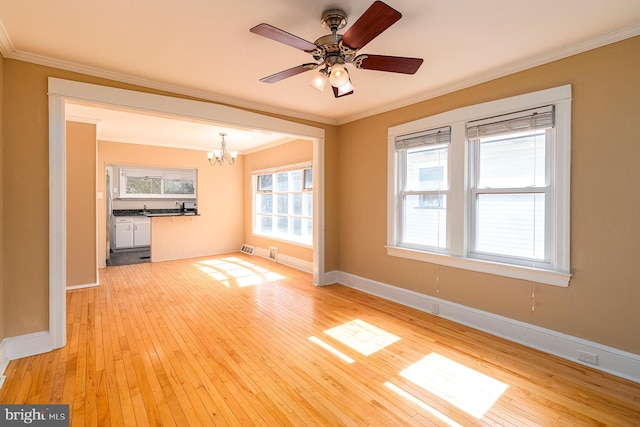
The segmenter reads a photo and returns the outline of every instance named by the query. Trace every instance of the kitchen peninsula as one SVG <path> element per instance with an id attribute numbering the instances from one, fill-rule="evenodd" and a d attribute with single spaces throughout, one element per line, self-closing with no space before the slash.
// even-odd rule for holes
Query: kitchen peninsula
<path id="1" fill-rule="evenodd" d="M 195 203 L 191 204 L 187 204 L 181 209 L 114 209 L 112 212 L 113 217 L 112 226 L 112 243 L 111 248 L 112 252 L 133 249 L 140 249 L 147 248 L 150 252 L 151 259 L 153 260 L 152 229 L 152 223 L 157 222 L 152 220 L 160 217 L 164 218 L 193 217 L 199 216 L 195 207 Z"/>

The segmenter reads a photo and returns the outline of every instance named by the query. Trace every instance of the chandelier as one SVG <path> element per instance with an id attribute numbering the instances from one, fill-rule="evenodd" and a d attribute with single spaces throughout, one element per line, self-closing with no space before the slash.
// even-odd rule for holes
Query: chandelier
<path id="1" fill-rule="evenodd" d="M 218 150 L 214 150 L 208 153 L 208 160 L 211 165 L 218 165 L 222 166 L 226 160 L 230 165 L 233 165 L 238 155 L 238 151 L 227 151 L 226 147 L 226 143 L 225 139 L 226 133 L 221 133 L 219 134 L 222 138 L 221 143 L 221 148 Z"/>

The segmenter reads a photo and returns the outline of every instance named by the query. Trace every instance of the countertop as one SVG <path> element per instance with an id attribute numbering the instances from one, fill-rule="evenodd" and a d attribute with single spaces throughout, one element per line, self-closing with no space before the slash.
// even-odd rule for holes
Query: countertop
<path id="1" fill-rule="evenodd" d="M 149 209 L 145 210 L 139 209 L 114 209 L 112 213 L 115 216 L 136 216 L 159 217 L 165 217 L 188 216 L 199 216 L 198 212 L 186 212 L 186 213 L 179 209 Z"/>

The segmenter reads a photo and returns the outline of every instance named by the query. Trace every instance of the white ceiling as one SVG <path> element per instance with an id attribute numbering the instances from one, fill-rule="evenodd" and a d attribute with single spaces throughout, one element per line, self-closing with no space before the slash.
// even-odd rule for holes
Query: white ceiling
<path id="1" fill-rule="evenodd" d="M 225 133 L 225 139 L 227 143 L 227 149 L 245 155 L 255 151 L 285 143 L 291 141 L 296 138 L 277 133 L 200 121 L 148 113 L 104 106 L 87 104 L 67 101 L 65 108 L 67 120 L 73 121 L 93 123 L 97 125 L 97 136 L 99 140 L 105 141 L 140 144 L 167 147 L 175 147 L 209 152 L 220 147 L 221 133 Z"/>
<path id="2" fill-rule="evenodd" d="M 387 4 L 401 12 L 404 17 L 359 51 L 363 53 L 424 58 L 424 63 L 414 76 L 350 68 L 355 94 L 335 100 L 330 89 L 321 94 L 309 85 L 311 73 L 304 73 L 273 84 L 259 82 L 260 78 L 313 60 L 311 56 L 299 50 L 249 32 L 250 27 L 265 22 L 312 42 L 329 32 L 319 24 L 324 9 L 338 7 L 347 11 L 349 22 L 343 32 L 371 5 L 372 0 L 237 0 L 231 1 L 197 0 L 178 1 L 138 0 L 89 1 L 85 0 L 0 0 L 0 51 L 4 56 L 199 97 L 219 102 L 333 124 L 340 124 L 426 99 L 497 77 L 640 34 L 640 0 L 482 0 L 385 0 Z M 192 123 L 183 125 L 194 133 L 210 131 L 217 142 L 220 127 L 195 130 Z M 87 117 L 100 112 L 77 109 L 74 114 Z M 102 120 L 101 131 L 107 131 L 109 118 L 93 117 Z M 159 135 L 142 134 L 139 139 L 154 139 Z M 131 137 L 114 135 L 114 139 Z"/>

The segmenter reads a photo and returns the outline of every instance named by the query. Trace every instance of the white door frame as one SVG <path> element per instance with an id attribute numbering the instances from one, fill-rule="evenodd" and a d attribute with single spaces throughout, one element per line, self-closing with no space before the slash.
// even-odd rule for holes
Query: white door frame
<path id="1" fill-rule="evenodd" d="M 52 348 L 62 348 L 66 342 L 66 191 L 65 100 L 76 100 L 140 110 L 155 113 L 209 121 L 224 124 L 281 133 L 313 141 L 313 180 L 314 184 L 313 203 L 313 285 L 324 286 L 324 165 L 325 133 L 323 129 L 221 105 L 79 82 L 50 77 L 48 81 L 49 109 L 49 307 L 49 331 Z"/>

